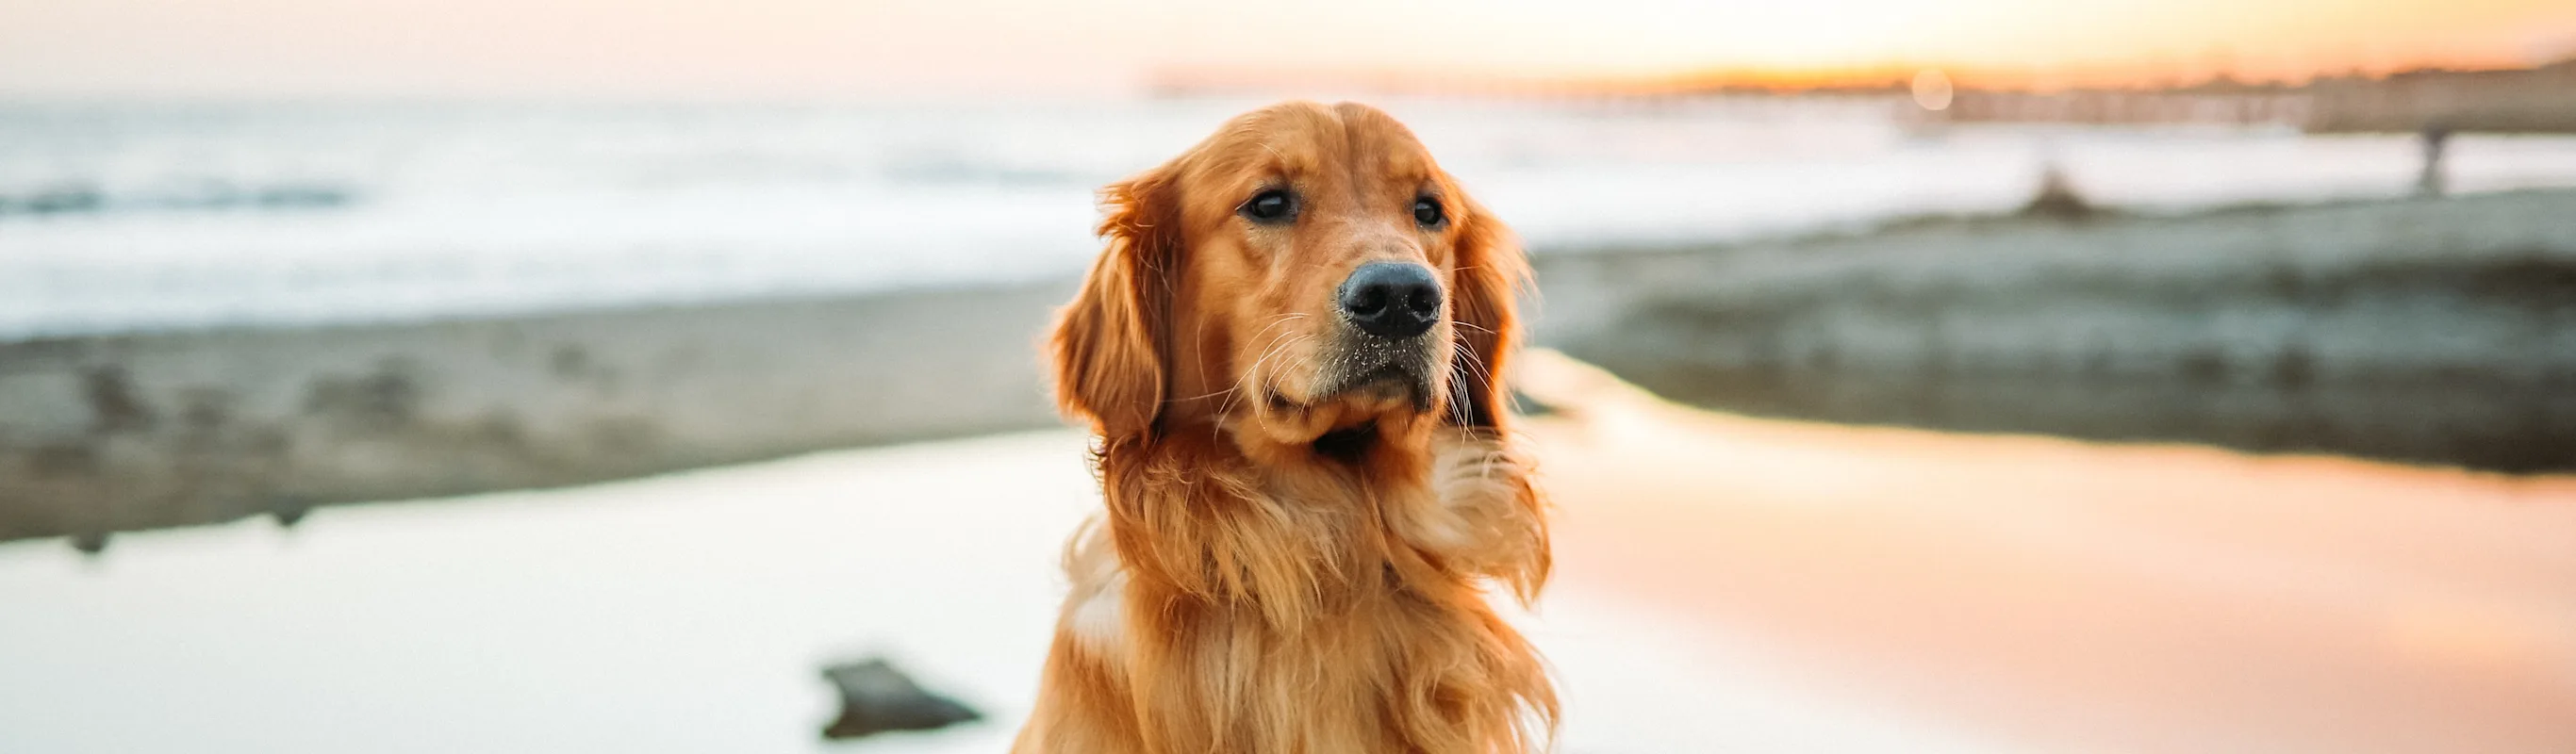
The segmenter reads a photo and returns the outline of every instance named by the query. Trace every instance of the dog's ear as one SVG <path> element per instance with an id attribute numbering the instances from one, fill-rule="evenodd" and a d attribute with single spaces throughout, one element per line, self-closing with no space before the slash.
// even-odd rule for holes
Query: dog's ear
<path id="1" fill-rule="evenodd" d="M 1068 416 L 1091 421 L 1102 436 L 1121 439 L 1153 432 L 1165 397 L 1168 364 L 1167 319 L 1171 296 L 1169 275 L 1177 258 L 1178 216 L 1168 169 L 1158 169 L 1103 189 L 1099 195 L 1105 216 L 1097 231 L 1107 244 L 1074 300 L 1061 311 L 1051 338 L 1057 403 Z"/>
<path id="2" fill-rule="evenodd" d="M 1514 233 L 1463 192 L 1453 192 L 1460 210 L 1453 213 L 1459 226 L 1454 288 L 1457 352 L 1451 382 L 1451 422 L 1471 428 L 1502 430 L 1511 398 L 1503 381 L 1509 357 L 1517 345 L 1519 324 L 1516 313 L 1516 296 L 1530 285 L 1532 273 Z"/>

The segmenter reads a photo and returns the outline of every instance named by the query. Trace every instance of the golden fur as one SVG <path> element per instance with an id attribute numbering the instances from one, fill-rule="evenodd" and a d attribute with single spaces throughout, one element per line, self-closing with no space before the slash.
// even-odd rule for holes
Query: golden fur
<path id="1" fill-rule="evenodd" d="M 1068 545 L 1065 568 L 1072 582 L 1034 711 L 1014 749 L 1024 753 L 1520 752 L 1546 748 L 1558 704 L 1538 654 L 1486 602 L 1483 587 L 1496 582 L 1527 602 L 1550 570 L 1542 504 L 1508 438 L 1500 374 L 1515 343 L 1514 297 L 1529 273 L 1507 230 L 1472 202 L 1400 123 L 1370 107 L 1289 102 L 1242 115 L 1175 160 L 1104 190 L 1106 248 L 1050 339 L 1060 405 L 1094 427 L 1107 511 Z M 1412 262 L 1432 269 L 1447 297 L 1420 350 L 1436 361 L 1412 400 L 1380 390 L 1331 391 L 1336 288 L 1360 263 Z M 1237 216 L 1249 196 L 1291 186 L 1303 203 L 1292 225 L 1264 225 Z M 1421 225 L 1411 212 L 1421 196 L 1446 207 L 1445 224 Z M 1328 447 L 1328 436 L 1363 438 L 1352 448 Z"/>

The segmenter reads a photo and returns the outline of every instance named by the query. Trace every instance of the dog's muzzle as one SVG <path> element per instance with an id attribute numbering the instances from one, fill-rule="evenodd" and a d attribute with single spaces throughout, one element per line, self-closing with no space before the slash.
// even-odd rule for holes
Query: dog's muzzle
<path id="1" fill-rule="evenodd" d="M 1319 399 L 1354 397 L 1408 401 L 1417 412 L 1428 412 L 1432 404 L 1432 376 L 1437 365 L 1427 335 L 1441 317 L 1446 294 L 1430 270 L 1420 264 L 1383 262 L 1361 265 L 1338 289 L 1337 301 L 1345 328 L 1326 359 Z"/>

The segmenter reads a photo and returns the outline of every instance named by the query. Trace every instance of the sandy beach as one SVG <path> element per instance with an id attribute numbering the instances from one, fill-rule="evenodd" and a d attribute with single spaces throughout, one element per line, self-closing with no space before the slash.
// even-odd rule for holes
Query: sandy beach
<path id="1" fill-rule="evenodd" d="M 1058 430 L 829 453 L 591 486 L 317 510 L 292 530 L 261 520 L 132 534 L 95 560 L 51 540 L 0 545 L 0 689 L 0 739 L 10 751 L 78 752 L 601 751 L 634 752 L 988 752 L 1002 750 L 1029 705 L 1064 583 L 1055 565 L 1062 540 L 1098 503 L 1079 434 Z M 1737 642 L 1597 583 L 1557 588 L 1521 622 L 1551 659 L 1568 700 L 1562 751 L 1578 754 L 1695 751 L 2011 751 L 2009 747 L 1874 703 L 1801 687 L 1761 643 Z M 938 733 L 893 735 L 837 745 L 817 737 L 833 706 L 821 666 L 878 653 L 890 656 L 931 686 L 983 709 L 988 721 Z"/>
<path id="2" fill-rule="evenodd" d="M 1563 750 L 1571 753 L 1739 751 L 2565 751 L 2576 739 L 2576 484 L 2316 458 L 2258 458 L 2205 449 L 2113 446 L 1752 420 L 1666 405 L 1581 365 L 1542 354 L 1528 361 L 1524 382 L 1560 412 L 1526 423 L 1558 507 L 1560 579 L 1526 625 L 1556 666 L 1569 702 Z M 0 731 L 24 751 L 996 751 L 1029 701 L 1062 583 L 1053 566 L 1060 540 L 1097 502 L 1075 433 L 1048 431 L 831 453 L 583 487 L 319 510 L 291 531 L 261 521 L 133 534 L 96 560 L 49 540 L 0 545 Z M 991 716 L 963 729 L 826 745 L 814 733 L 830 714 L 820 665 L 882 652 Z"/>
<path id="3" fill-rule="evenodd" d="M 2260 457 L 2186 446 L 2108 446 L 2032 437 L 1971 436 L 1747 419 L 1674 407 L 1574 362 L 1542 360 L 1525 372 L 1531 391 L 1569 406 L 1570 419 L 1537 423 L 1549 483 L 1559 502 L 1564 584 L 1625 594 L 1705 626 L 1768 636 L 1814 681 L 2047 751 L 2555 752 L 2576 749 L 2576 478 L 2501 476 L 2320 457 Z"/>

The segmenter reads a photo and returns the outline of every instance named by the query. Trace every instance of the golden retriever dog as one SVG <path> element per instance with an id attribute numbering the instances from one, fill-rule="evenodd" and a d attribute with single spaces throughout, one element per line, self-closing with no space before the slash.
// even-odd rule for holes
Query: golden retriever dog
<path id="1" fill-rule="evenodd" d="M 1103 190 L 1105 249 L 1050 337 L 1058 403 L 1094 429 L 1106 510 L 1069 543 L 1064 563 L 1071 583 L 1035 707 L 1014 748 L 1018 753 L 1488 753 L 1544 750 L 1552 739 L 1559 708 L 1540 656 L 1486 601 L 1486 586 L 1505 587 L 1526 605 L 1551 568 L 1542 503 L 1509 439 L 1502 374 L 1515 343 L 1514 297 L 1530 278 L 1511 233 L 1468 196 L 1403 125 L 1372 107 L 1291 102 L 1240 115 L 1178 158 Z"/>

